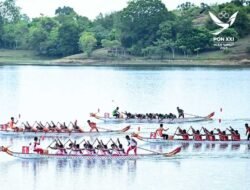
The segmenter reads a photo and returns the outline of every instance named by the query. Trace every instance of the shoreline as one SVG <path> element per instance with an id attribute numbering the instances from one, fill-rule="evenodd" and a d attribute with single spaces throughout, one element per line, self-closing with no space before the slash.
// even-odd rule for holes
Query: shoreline
<path id="1" fill-rule="evenodd" d="M 117 60 L 91 59 L 60 59 L 56 60 L 23 60 L 13 61 L 15 60 L 1 61 L 0 59 L 0 66 L 9 65 L 9 66 L 13 65 L 34 66 L 112 66 L 148 66 L 152 67 L 157 66 L 188 66 L 192 67 L 199 66 L 219 66 L 231 66 L 236 67 L 234 66 L 243 67 L 249 67 L 250 65 L 250 61 L 249 59 L 237 60 L 223 60 L 213 59 L 215 60 L 209 59 L 197 59 L 179 60 L 145 60 L 139 59 L 123 60 L 115 59 Z"/>

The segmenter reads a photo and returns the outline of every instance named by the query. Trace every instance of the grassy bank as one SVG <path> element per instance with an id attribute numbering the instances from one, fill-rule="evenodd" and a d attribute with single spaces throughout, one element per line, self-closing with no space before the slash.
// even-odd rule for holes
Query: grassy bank
<path id="1" fill-rule="evenodd" d="M 44 64 L 46 63 L 47 64 L 54 60 L 53 59 L 37 55 L 34 51 L 28 50 L 12 50 L 0 49 L 0 64 Z"/>
<path id="2" fill-rule="evenodd" d="M 78 54 L 66 57 L 53 61 L 53 63 L 76 64 L 101 65 L 120 65 L 124 64 L 129 65 L 148 65 L 152 64 L 167 65 L 250 65 L 250 54 L 247 50 L 247 47 L 249 47 L 250 41 L 250 36 L 247 37 L 236 42 L 234 47 L 230 48 L 226 51 L 221 50 L 209 52 L 202 53 L 194 55 L 185 56 L 181 54 L 176 54 L 174 59 L 172 58 L 172 54 L 166 54 L 164 60 L 156 57 L 136 57 L 128 55 L 124 56 L 113 56 L 109 55 L 107 50 L 103 49 L 99 49 L 93 52 L 90 58 L 87 57 L 86 54 Z"/>
<path id="3" fill-rule="evenodd" d="M 100 49 L 96 50 L 92 53 L 91 57 L 87 57 L 84 53 L 73 55 L 59 59 L 54 59 L 46 57 L 38 56 L 34 51 L 24 50 L 6 50 L 0 49 L 0 64 L 29 64 L 60 65 L 111 65 L 109 66 L 116 65 L 172 65 L 235 65 L 250 65 L 250 54 L 247 50 L 247 47 L 249 47 L 250 41 L 250 36 L 247 37 L 236 42 L 234 47 L 230 48 L 227 52 L 221 50 L 217 51 L 201 53 L 197 55 L 183 56 L 185 55 L 177 54 L 175 55 L 175 59 L 172 59 L 172 54 L 166 54 L 164 59 L 160 59 L 156 57 L 135 57 L 130 55 L 120 56 L 111 56 L 106 49 Z"/>

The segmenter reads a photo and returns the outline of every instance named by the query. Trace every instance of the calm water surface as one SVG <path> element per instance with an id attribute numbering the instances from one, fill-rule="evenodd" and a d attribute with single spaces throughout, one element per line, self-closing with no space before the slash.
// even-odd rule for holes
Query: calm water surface
<path id="1" fill-rule="evenodd" d="M 0 66 L 0 124 L 8 121 L 10 116 L 17 116 L 20 112 L 22 121 L 66 121 L 78 119 L 81 125 L 87 129 L 85 124 L 90 112 L 96 112 L 98 108 L 103 112 L 112 110 L 115 106 L 119 106 L 122 111 L 141 112 L 176 112 L 176 105 L 184 108 L 185 112 L 201 115 L 206 115 L 213 111 L 216 111 L 215 120 L 211 122 L 185 124 L 180 126 L 187 128 L 191 125 L 198 129 L 203 125 L 209 128 L 219 127 L 223 129 L 231 125 L 239 130 L 244 138 L 244 123 L 250 121 L 249 97 L 250 93 L 250 68 L 236 68 L 162 67 L 151 68 L 147 67 L 61 67 L 27 66 Z M 246 145 L 190 145 L 184 146 L 182 153 L 174 158 L 167 159 L 163 158 L 132 161 L 66 161 L 41 161 L 17 160 L 0 153 L 0 179 L 1 189 L 8 190 L 24 189 L 28 190 L 39 189 L 58 189 L 62 190 L 75 189 L 129 189 L 133 190 L 144 189 L 183 189 L 187 190 L 202 189 L 226 189 L 231 190 L 240 189 L 247 190 L 250 186 L 249 174 L 250 164 L 250 147 Z M 6 145 L 13 144 L 11 149 L 20 150 L 21 145 L 27 145 L 32 139 L 0 137 L 0 145 Z M 140 146 L 150 149 L 165 152 L 172 149 L 178 145 L 146 145 L 140 142 Z M 146 135 L 155 129 L 157 125 L 136 125 L 131 128 L 141 127 L 142 134 Z M 105 125 L 100 123 L 102 127 L 111 128 L 124 126 Z M 174 133 L 176 125 L 169 125 L 170 133 Z M 46 138 L 42 143 L 47 146 L 51 140 Z M 223 123 L 217 122 L 220 117 Z M 106 140 L 110 137 L 102 137 Z"/>

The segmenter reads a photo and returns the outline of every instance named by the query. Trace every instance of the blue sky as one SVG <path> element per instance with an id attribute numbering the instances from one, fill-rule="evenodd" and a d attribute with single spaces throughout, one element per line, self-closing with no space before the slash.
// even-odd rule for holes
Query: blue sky
<path id="1" fill-rule="evenodd" d="M 53 16 L 56 9 L 61 6 L 69 6 L 73 8 L 79 15 L 86 16 L 91 19 L 94 19 L 99 13 L 103 13 L 104 14 L 123 9 L 127 4 L 127 0 L 16 0 L 17 5 L 21 7 L 22 9 L 22 13 L 26 13 L 31 18 L 40 16 L 40 12 L 41 13 L 47 16 Z M 207 4 L 216 3 L 227 2 L 230 0 L 162 0 L 165 4 L 167 8 L 171 10 L 177 7 L 178 5 L 187 1 L 189 1 L 193 3 L 198 5 L 202 2 L 209 3 Z"/>

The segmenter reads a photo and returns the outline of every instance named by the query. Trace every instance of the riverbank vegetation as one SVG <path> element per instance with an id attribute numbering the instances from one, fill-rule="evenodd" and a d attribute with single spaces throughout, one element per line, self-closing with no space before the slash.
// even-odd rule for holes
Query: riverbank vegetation
<path id="1" fill-rule="evenodd" d="M 213 59 L 249 59 L 249 51 L 250 47 L 249 43 L 250 19 L 250 5 L 249 1 L 243 0 L 234 0 L 230 2 L 221 4 L 209 5 L 202 3 L 198 7 L 189 2 L 181 4 L 174 11 L 169 11 L 163 3 L 159 0 L 135 0 L 129 1 L 127 7 L 119 11 L 105 15 L 99 14 L 93 22 L 86 17 L 79 15 L 70 7 L 60 7 L 55 10 L 55 17 L 42 16 L 31 19 L 22 12 L 20 8 L 16 6 L 15 0 L 5 0 L 0 2 L 0 49 L 17 50 L 32 50 L 33 59 L 35 57 L 43 59 L 44 57 L 52 59 L 70 56 L 65 59 L 76 59 L 116 60 L 114 59 L 126 60 L 138 58 L 143 60 L 150 59 L 166 60 Z M 209 16 L 209 10 L 216 15 L 222 12 L 227 13 L 229 17 L 221 18 L 225 24 L 231 15 L 238 11 L 237 18 L 233 26 L 221 33 L 220 36 L 230 36 L 234 38 L 236 42 L 234 47 L 224 50 L 219 50 L 219 48 L 214 46 L 212 31 L 218 30 L 218 26 L 213 22 Z M 4 59 L 4 55 L 0 56 L 0 61 Z"/>

